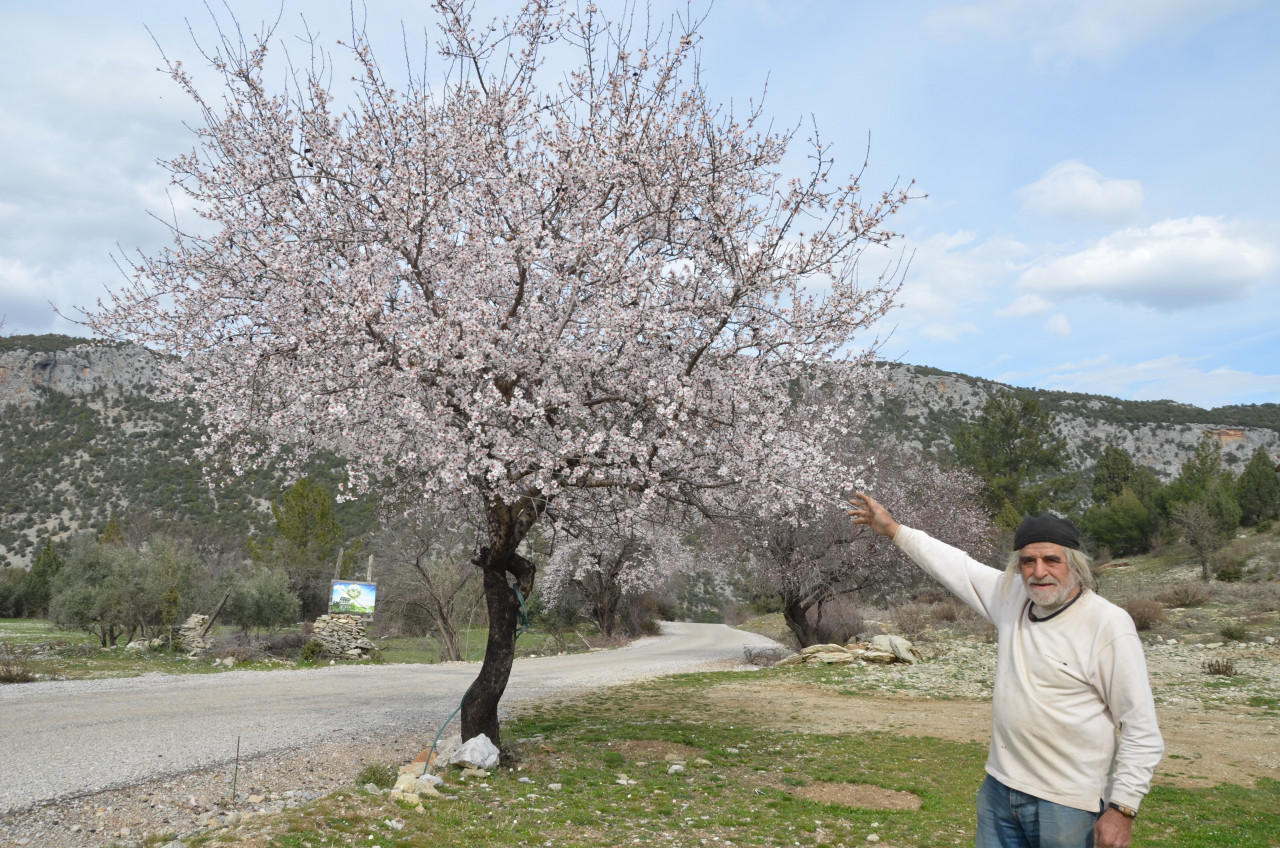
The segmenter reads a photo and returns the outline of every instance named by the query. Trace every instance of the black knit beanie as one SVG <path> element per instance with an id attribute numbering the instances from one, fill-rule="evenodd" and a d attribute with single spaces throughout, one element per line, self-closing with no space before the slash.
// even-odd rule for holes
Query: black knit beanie
<path id="1" fill-rule="evenodd" d="M 1078 528 L 1069 520 L 1046 514 L 1038 516 L 1026 516 L 1015 533 L 1013 549 L 1018 550 L 1029 544 L 1040 542 L 1058 544 L 1065 548 L 1080 550 L 1080 538 Z"/>

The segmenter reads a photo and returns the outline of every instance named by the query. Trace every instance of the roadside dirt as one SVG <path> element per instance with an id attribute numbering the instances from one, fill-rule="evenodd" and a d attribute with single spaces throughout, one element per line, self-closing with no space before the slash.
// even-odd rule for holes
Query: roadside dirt
<path id="1" fill-rule="evenodd" d="M 882 731 L 914 736 L 929 736 L 952 741 L 985 743 L 989 740 L 991 713 L 989 702 L 966 699 L 944 700 L 911 697 L 849 696 L 821 687 L 781 679 L 726 683 L 713 688 L 713 696 L 723 707 L 748 711 L 757 718 L 805 732 L 834 734 L 855 731 Z M 1166 708 L 1158 710 L 1167 753 L 1157 772 L 1157 780 L 1177 786 L 1202 787 L 1225 783 L 1253 786 L 1259 777 L 1275 778 L 1280 772 L 1280 721 L 1240 715 L 1182 711 Z"/>

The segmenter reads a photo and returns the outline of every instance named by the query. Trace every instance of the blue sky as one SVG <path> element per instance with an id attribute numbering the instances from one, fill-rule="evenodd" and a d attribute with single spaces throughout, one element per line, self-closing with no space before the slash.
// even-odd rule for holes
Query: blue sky
<path id="1" fill-rule="evenodd" d="M 1147 399 L 1168 398 L 1203 406 L 1280 401 L 1280 53 L 1280 3 L 1221 0 L 995 0 L 895 3 L 854 0 L 718 0 L 702 28 L 703 74 L 713 98 L 741 106 L 768 87 L 764 108 L 782 127 L 813 120 L 846 172 L 858 170 L 870 136 L 869 190 L 913 179 L 919 195 L 894 222 L 911 265 L 899 305 L 879 328 L 887 357 L 1023 385 Z M 197 113 L 158 67 L 160 50 L 194 68 L 200 61 L 187 27 L 206 40 L 214 31 L 202 2 L 6 2 L 0 8 L 0 311 L 7 333 L 84 332 L 55 315 L 49 303 L 70 314 L 121 281 L 111 253 L 160 247 L 167 233 L 151 216 L 174 215 L 159 160 L 188 150 Z M 401 21 L 412 34 L 429 24 L 424 3 L 368 0 L 368 27 L 381 56 L 401 62 Z M 349 32 L 348 3 L 286 0 L 278 34 L 297 50 L 300 13 L 329 45 Z M 278 5 L 233 1 L 228 4 L 248 31 L 276 13 Z M 685 10 L 685 2 L 651 0 L 654 18 Z M 486 0 L 484 10 L 509 11 L 515 2 Z M 607 14 L 622 4 L 599 0 Z"/>

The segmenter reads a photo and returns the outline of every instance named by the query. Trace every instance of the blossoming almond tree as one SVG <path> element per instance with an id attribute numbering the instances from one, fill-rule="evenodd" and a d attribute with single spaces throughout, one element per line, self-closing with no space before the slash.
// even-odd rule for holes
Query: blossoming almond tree
<path id="1" fill-rule="evenodd" d="M 505 23 L 479 26 L 462 0 L 434 0 L 448 72 L 440 83 L 415 80 L 395 90 L 361 36 L 352 41 L 358 92 L 344 109 L 327 86 L 327 66 L 297 71 L 289 86 L 273 93 L 264 72 L 271 32 L 248 45 L 229 40 L 207 54 L 226 85 L 219 99 L 207 97 L 178 63 L 172 74 L 204 111 L 197 149 L 168 163 L 174 180 L 208 222 L 207 233 L 175 232 L 171 248 L 135 260 L 131 280 L 89 317 L 94 330 L 175 354 L 171 385 L 202 403 L 209 427 L 208 448 L 241 468 L 292 446 L 297 457 L 324 446 L 347 458 L 350 487 L 379 489 L 444 511 L 464 494 L 483 506 L 482 534 L 474 560 L 482 571 L 490 626 L 485 662 L 462 707 L 463 736 L 498 735 L 497 707 L 512 665 L 518 605 L 510 581 L 528 596 L 535 569 L 518 548 L 534 523 L 635 497 L 642 508 L 667 499 L 711 512 L 736 489 L 751 487 L 770 511 L 824 498 L 851 473 L 826 459 L 812 429 L 849 427 L 847 413 L 834 407 L 800 427 L 786 417 L 788 383 L 818 361 L 852 359 L 851 366 L 826 372 L 852 389 L 869 378 L 849 342 L 890 307 L 899 282 L 893 268 L 859 277 L 858 259 L 867 247 L 891 240 L 885 221 L 908 197 L 898 187 L 864 204 L 857 179 L 835 182 L 829 149 L 815 142 L 808 177 L 784 181 L 779 169 L 793 134 L 771 131 L 758 109 L 740 117 L 711 104 L 697 74 L 696 28 L 676 23 L 640 38 L 601 19 L 592 5 L 575 13 L 535 0 Z M 542 65 L 546 51 L 577 56 L 570 71 L 551 74 Z"/>
<path id="2" fill-rule="evenodd" d="M 780 595 L 785 622 L 801 649 L 820 641 L 823 606 L 840 597 L 856 593 L 891 594 L 917 579 L 920 572 L 887 541 L 854 525 L 843 507 L 831 505 L 804 510 L 807 521 L 792 521 L 783 516 L 759 517 L 719 524 L 717 537 L 727 546 L 731 538 L 750 557 L 754 580 Z M 878 461 L 868 473 L 878 497 L 883 499 L 899 522 L 925 531 L 980 558 L 991 553 L 992 526 L 979 500 L 980 480 L 963 470 L 941 470 L 933 461 L 914 454 L 904 446 L 891 443 L 877 448 Z M 844 452 L 861 453 L 868 449 L 846 444 Z"/>
<path id="3" fill-rule="evenodd" d="M 555 605 L 572 586 L 582 594 L 590 618 L 607 638 L 613 635 L 623 599 L 634 599 L 663 585 L 679 574 L 692 572 L 697 568 L 693 551 L 681 542 L 682 523 L 678 515 L 668 512 L 658 515 L 642 514 L 642 510 L 627 509 L 601 523 L 576 527 L 574 535 L 559 539 L 543 573 L 542 594 L 548 606 Z"/>

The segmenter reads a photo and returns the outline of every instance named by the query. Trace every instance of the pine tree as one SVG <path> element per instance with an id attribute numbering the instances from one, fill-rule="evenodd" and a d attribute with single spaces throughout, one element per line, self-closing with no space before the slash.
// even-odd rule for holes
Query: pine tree
<path id="1" fill-rule="evenodd" d="M 51 593 L 51 583 L 60 570 L 63 564 L 61 556 L 51 540 L 47 540 L 34 559 L 30 570 L 22 581 L 21 592 L 23 612 L 26 617 L 47 617 Z"/>
<path id="2" fill-rule="evenodd" d="M 961 426 L 955 436 L 955 452 L 958 461 L 975 472 L 985 483 L 984 504 L 1000 525 L 1013 529 L 1024 514 L 1037 514 L 1051 507 L 1063 508 L 1062 496 L 1070 488 L 1071 476 L 1060 473 L 1067 460 L 1066 441 L 1055 432 L 1051 417 L 1033 396 L 1019 396 L 1013 392 L 1004 392 L 990 397 L 978 419 Z"/>
<path id="3" fill-rule="evenodd" d="M 1111 445 L 1107 445 L 1097 463 L 1091 493 L 1095 505 L 1103 505 L 1119 494 L 1135 473 L 1135 464 L 1131 455 L 1124 449 Z"/>
<path id="4" fill-rule="evenodd" d="M 1239 479 L 1237 489 L 1242 524 L 1249 526 L 1280 516 L 1280 479 L 1275 470 L 1276 463 L 1263 448 L 1258 447 Z"/>

